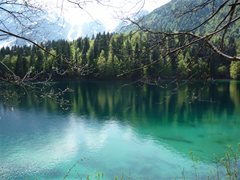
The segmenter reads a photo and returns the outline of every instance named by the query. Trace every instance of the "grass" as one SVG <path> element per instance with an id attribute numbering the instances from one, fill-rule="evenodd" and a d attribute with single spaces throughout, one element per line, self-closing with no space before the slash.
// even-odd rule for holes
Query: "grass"
<path id="1" fill-rule="evenodd" d="M 226 151 L 223 157 L 221 158 L 214 158 L 214 164 L 216 165 L 214 169 L 210 170 L 209 174 L 201 174 L 198 168 L 200 166 L 198 166 L 200 162 L 193 152 L 190 152 L 190 156 L 192 161 L 193 161 L 192 168 L 193 166 L 193 177 L 187 177 L 186 172 L 183 170 L 181 175 L 180 178 L 174 178 L 176 179 L 189 180 L 187 179 L 194 180 L 200 180 L 204 179 L 209 180 L 240 180 L 240 144 L 238 144 L 238 146 L 234 148 L 233 146 L 227 146 Z M 107 179 L 102 172 L 98 172 L 94 175 L 88 175 L 85 177 L 79 177 L 79 179 L 84 180 L 103 180 Z M 134 179 L 134 178 L 123 174 L 122 175 L 113 177 L 113 180 L 117 180 Z M 64 178 L 64 179 L 68 179 L 69 176 L 72 170 L 80 162 L 78 162 L 72 166 L 68 171 Z"/>
<path id="2" fill-rule="evenodd" d="M 237 145 L 239 146 L 235 149 L 234 150 L 233 146 L 228 146 L 227 150 L 224 156 L 225 157 L 220 158 L 216 163 L 224 167 L 225 171 L 225 178 L 228 179 L 233 180 L 237 180 L 239 178 L 240 174 L 240 163 L 239 159 L 240 155 L 240 144 Z M 219 178 L 221 177 L 217 176 L 218 179 L 221 179 Z"/>

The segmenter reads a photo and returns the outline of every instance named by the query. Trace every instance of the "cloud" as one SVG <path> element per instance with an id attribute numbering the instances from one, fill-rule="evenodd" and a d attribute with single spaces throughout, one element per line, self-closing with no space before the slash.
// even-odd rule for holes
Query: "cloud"
<path id="1" fill-rule="evenodd" d="M 140 10 L 143 9 L 149 11 L 149 12 L 158 7 L 170 1 L 171 0 L 150 0 L 146 1 L 142 0 L 125 0 L 121 1 L 117 0 L 102 0 L 98 1 L 94 0 L 92 1 L 88 1 L 88 3 L 82 4 L 83 9 L 81 9 L 77 6 L 67 1 L 61 1 L 37 0 L 42 2 L 49 10 L 49 11 L 53 11 L 63 18 L 72 25 L 82 26 L 83 24 L 94 21 L 98 21 L 102 22 L 108 32 L 114 30 L 119 23 L 121 19 L 132 16 Z"/>

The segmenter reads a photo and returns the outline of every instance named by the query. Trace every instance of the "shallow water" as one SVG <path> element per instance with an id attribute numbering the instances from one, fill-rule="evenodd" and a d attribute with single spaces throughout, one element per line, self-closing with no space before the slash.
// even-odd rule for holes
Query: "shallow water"
<path id="1" fill-rule="evenodd" d="M 98 173 L 106 179 L 112 179 L 116 176 L 135 179 L 171 179 L 184 177 L 191 178 L 196 177 L 194 165 L 197 169 L 198 175 L 203 178 L 213 174 L 215 170 L 214 158 L 223 156 L 228 144 L 237 145 L 240 141 L 240 83 L 235 81 L 221 81 L 204 85 L 200 82 L 184 86 L 176 91 L 172 91 L 151 86 L 133 84 L 126 86 L 120 83 L 107 82 L 88 82 L 57 83 L 53 86 L 55 89 L 69 87 L 75 92 L 66 94 L 65 98 L 69 100 L 70 104 L 66 106 L 64 111 L 55 101 L 40 98 L 31 93 L 16 97 L 14 103 L 6 105 L 2 102 L 0 106 L 0 179 L 71 179 L 91 177 L 95 178 Z M 194 158 L 190 157 L 192 151 Z M 196 157 L 198 161 L 192 161 Z M 196 100 L 195 95 L 199 95 Z"/>

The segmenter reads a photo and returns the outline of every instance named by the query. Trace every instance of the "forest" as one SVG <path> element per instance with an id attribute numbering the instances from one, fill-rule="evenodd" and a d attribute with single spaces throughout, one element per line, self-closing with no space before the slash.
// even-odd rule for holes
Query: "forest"
<path id="1" fill-rule="evenodd" d="M 111 79 L 134 80 L 139 79 L 154 82 L 164 79 L 219 79 L 240 79 L 240 62 L 228 61 L 218 54 L 214 52 L 203 43 L 199 42 L 176 53 L 170 53 L 163 57 L 163 51 L 169 51 L 173 47 L 178 47 L 191 40 L 187 35 L 178 36 L 177 38 L 168 38 L 163 43 L 156 41 L 161 39 L 160 35 L 142 32 L 132 32 L 128 34 L 120 33 L 99 33 L 91 38 L 87 37 L 81 37 L 73 41 L 60 40 L 54 41 L 50 41 L 41 44 L 41 48 L 34 46 L 23 46 L 3 47 L 0 51 L 0 60 L 14 73 L 21 78 L 28 76 L 34 80 L 45 79 L 51 76 L 52 80 L 67 79 Z M 234 37 L 230 37 L 224 49 L 225 52 L 233 56 L 240 52 L 240 48 L 239 43 Z M 10 74 L 4 67 L 0 67 L 0 75 L 7 78 Z"/>

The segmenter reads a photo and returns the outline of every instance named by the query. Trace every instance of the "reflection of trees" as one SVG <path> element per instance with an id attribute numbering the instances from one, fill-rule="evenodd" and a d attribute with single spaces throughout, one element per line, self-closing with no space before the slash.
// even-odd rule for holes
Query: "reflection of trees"
<path id="1" fill-rule="evenodd" d="M 8 107 L 17 106 L 20 102 L 20 98 L 24 93 L 24 91 L 18 90 L 16 87 L 16 86 L 10 84 L 4 83 L 0 83 L 0 104 L 4 105 L 5 106 L 10 106 Z"/>
<path id="2" fill-rule="evenodd" d="M 240 107 L 239 109 L 240 103 L 240 95 L 239 86 L 239 82 L 235 81 L 231 81 L 229 86 L 230 96 L 231 99 L 234 104 L 235 108 L 236 111 L 240 112 Z"/>
<path id="3" fill-rule="evenodd" d="M 165 122 L 179 122 L 196 123 L 200 121 L 214 122 L 219 120 L 222 115 L 227 115 L 229 116 L 238 112 L 234 110 L 239 109 L 240 99 L 239 94 L 240 84 L 232 81 L 230 82 L 214 83 L 205 84 L 201 91 L 202 83 L 189 84 L 180 88 L 174 93 L 165 89 L 160 89 L 156 87 L 144 85 L 142 86 L 134 85 L 122 87 L 120 84 L 114 83 L 110 84 L 100 83 L 89 83 L 85 82 L 68 84 L 60 83 L 53 87 L 55 88 L 53 89 L 66 88 L 66 85 L 73 89 L 74 93 L 65 94 L 65 98 L 70 99 L 69 110 L 78 115 L 83 115 L 101 118 L 113 116 L 126 121 L 133 121 L 136 123 L 141 123 L 150 121 Z M 58 103 L 53 100 L 46 98 L 41 98 L 33 93 L 25 93 L 25 96 L 14 97 L 15 101 L 21 97 L 21 101 L 17 101 L 19 106 L 25 108 L 37 108 L 52 112 L 61 111 L 62 110 Z M 200 97 L 196 99 L 188 99 L 193 97 L 193 95 Z M 210 118 L 213 114 L 219 118 Z M 23 94 L 18 92 L 17 94 Z"/>

